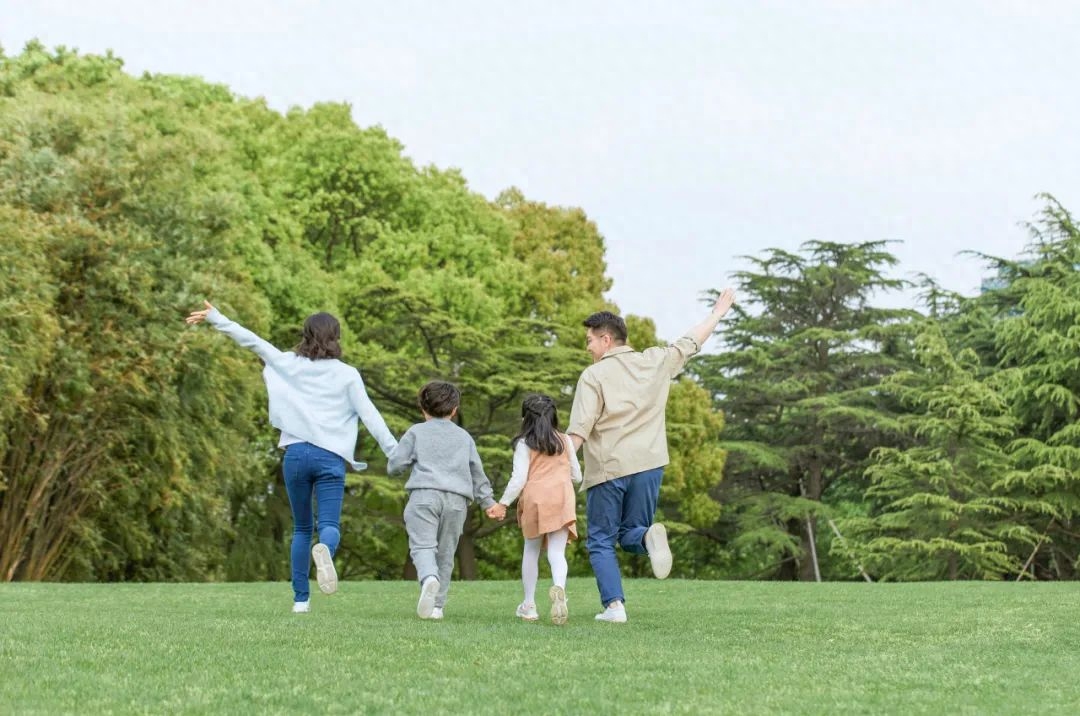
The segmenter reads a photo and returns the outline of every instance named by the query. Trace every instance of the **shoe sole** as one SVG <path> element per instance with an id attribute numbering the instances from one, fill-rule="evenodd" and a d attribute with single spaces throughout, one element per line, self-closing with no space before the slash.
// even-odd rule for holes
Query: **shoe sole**
<path id="1" fill-rule="evenodd" d="M 657 579 L 664 579 L 669 576 L 672 566 L 673 558 L 668 543 L 666 528 L 662 523 L 654 523 L 645 534 L 645 544 L 650 560 L 653 572 Z"/>
<path id="2" fill-rule="evenodd" d="M 317 580 L 320 590 L 325 594 L 332 594 L 336 592 L 338 588 L 338 578 L 334 564 L 328 548 L 324 544 L 320 543 L 312 547 L 312 556 L 317 569 Z"/>
<path id="3" fill-rule="evenodd" d="M 598 614 L 594 620 L 602 623 L 623 624 L 627 622 L 626 616 L 620 619 L 612 619 L 604 618 L 602 614 Z"/>
<path id="4" fill-rule="evenodd" d="M 434 578 L 430 578 L 422 585 L 420 597 L 417 606 L 417 615 L 423 619 L 430 619 L 435 607 L 435 600 L 440 587 L 438 579 Z"/>
<path id="5" fill-rule="evenodd" d="M 550 616 L 552 623 L 556 625 L 563 625 L 567 623 L 568 617 L 568 611 L 565 591 L 562 587 L 556 586 L 552 586 L 549 591 L 549 597 L 552 602 Z"/>

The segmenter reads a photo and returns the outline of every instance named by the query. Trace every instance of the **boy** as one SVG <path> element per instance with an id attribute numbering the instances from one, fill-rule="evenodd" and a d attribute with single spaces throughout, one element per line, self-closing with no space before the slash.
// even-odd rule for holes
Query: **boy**
<path id="1" fill-rule="evenodd" d="M 388 458 L 388 473 L 396 476 L 412 465 L 411 474 L 405 486 L 409 496 L 404 515 L 411 556 L 422 587 L 416 613 L 423 619 L 441 619 L 451 577 L 456 549 L 467 515 L 469 501 L 477 500 L 491 519 L 503 519 L 506 508 L 495 502 L 491 485 L 483 470 L 474 441 L 470 435 L 452 421 L 460 405 L 460 392 L 452 383 L 432 380 L 420 390 L 418 403 L 426 420 L 408 429 Z"/>

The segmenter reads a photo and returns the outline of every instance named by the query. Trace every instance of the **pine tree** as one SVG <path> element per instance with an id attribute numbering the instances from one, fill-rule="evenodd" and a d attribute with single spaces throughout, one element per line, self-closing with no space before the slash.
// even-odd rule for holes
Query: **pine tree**
<path id="1" fill-rule="evenodd" d="M 927 322 L 914 342 L 920 367 L 885 378 L 880 387 L 910 412 L 898 418 L 912 445 L 906 448 L 882 447 L 874 450 L 867 473 L 872 483 L 865 496 L 879 506 L 872 517 L 841 520 L 842 529 L 864 565 L 877 576 L 884 579 L 997 578 L 1019 571 L 1020 563 L 1009 545 L 1025 544 L 1029 547 L 1037 540 L 1032 531 L 1012 521 L 1019 503 L 995 492 L 995 482 L 1012 468 L 1012 459 L 1004 447 L 1013 434 L 1015 423 L 997 385 L 979 378 L 982 368 L 975 352 L 966 348 L 953 355 L 937 322 Z"/>
<path id="2" fill-rule="evenodd" d="M 727 508 L 717 529 L 730 535 L 730 547 L 737 562 L 743 560 L 746 569 L 783 578 L 817 579 L 816 536 L 819 516 L 828 512 L 821 504 L 831 492 L 844 492 L 846 483 L 859 482 L 868 451 L 898 429 L 882 397 L 872 390 L 881 379 L 903 366 L 909 351 L 905 328 L 912 311 L 876 307 L 870 302 L 880 293 L 907 285 L 885 274 L 896 262 L 883 242 L 845 244 L 814 241 L 803 245 L 800 254 L 774 249 L 761 258 L 751 258 L 755 269 L 736 273 L 740 302 L 721 332 L 724 349 L 719 355 L 706 357 L 695 368 L 725 414 L 726 425 L 723 447 L 728 450 L 727 473 L 717 495 Z"/>
<path id="3" fill-rule="evenodd" d="M 1040 550 L 1032 568 L 1033 575 L 1063 578 L 1075 578 L 1080 542 L 1075 523 L 1080 512 L 1080 309 L 1080 230 L 1071 215 L 1053 198 L 1046 195 L 1047 205 L 1031 228 L 1033 240 L 1025 257 L 1017 261 L 994 259 L 1004 286 L 986 296 L 995 311 L 991 326 L 995 357 L 1001 370 L 1005 396 L 1019 423 L 1019 437 L 1011 446 L 1018 469 L 1002 477 L 999 487 L 1025 503 L 1026 525 L 1044 535 L 1046 547 Z"/>

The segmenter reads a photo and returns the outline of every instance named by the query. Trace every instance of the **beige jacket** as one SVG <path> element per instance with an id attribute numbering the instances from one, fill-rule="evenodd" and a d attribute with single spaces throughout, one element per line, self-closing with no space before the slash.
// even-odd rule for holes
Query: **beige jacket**
<path id="1" fill-rule="evenodd" d="M 665 410 L 671 382 L 683 369 L 687 360 L 700 351 L 700 346 L 691 336 L 685 336 L 666 347 L 653 347 L 639 353 L 627 345 L 611 349 L 597 362 L 585 369 L 580 376 L 575 393 L 567 433 L 583 438 L 585 463 L 584 489 L 613 479 L 663 466 L 669 463 L 666 434 Z"/>

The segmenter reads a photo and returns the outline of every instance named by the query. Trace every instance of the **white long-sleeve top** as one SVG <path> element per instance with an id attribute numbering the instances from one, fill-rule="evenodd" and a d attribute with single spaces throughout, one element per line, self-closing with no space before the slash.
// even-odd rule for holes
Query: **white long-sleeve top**
<path id="1" fill-rule="evenodd" d="M 511 477 L 504 491 L 500 503 L 509 506 L 517 499 L 527 483 L 532 451 L 526 444 L 524 440 L 519 440 L 514 449 Z M 571 471 L 571 479 L 574 484 L 579 484 L 583 481 L 580 466 L 573 444 L 568 436 L 564 436 L 565 448 L 568 452 Z"/>
<path id="2" fill-rule="evenodd" d="M 389 455 L 398 444 L 367 394 L 359 370 L 336 359 L 312 360 L 289 351 L 284 352 L 214 309 L 207 314 L 207 321 L 238 344 L 255 352 L 264 362 L 263 376 L 268 390 L 270 423 L 281 432 L 281 445 L 302 441 L 310 443 L 340 456 L 356 470 L 364 470 L 368 465 L 355 460 L 358 418 L 378 443 L 384 454 Z"/>

